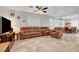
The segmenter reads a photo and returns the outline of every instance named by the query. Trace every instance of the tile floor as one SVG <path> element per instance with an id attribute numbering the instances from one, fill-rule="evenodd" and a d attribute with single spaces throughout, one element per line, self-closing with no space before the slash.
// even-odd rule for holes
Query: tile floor
<path id="1" fill-rule="evenodd" d="M 77 34 L 63 34 L 63 37 L 60 39 L 56 39 L 52 37 L 48 36 L 44 36 L 32 38 L 21 40 L 15 41 L 14 45 L 13 46 L 10 51 L 11 52 L 78 52 L 79 50 L 79 33 L 75 33 Z"/>

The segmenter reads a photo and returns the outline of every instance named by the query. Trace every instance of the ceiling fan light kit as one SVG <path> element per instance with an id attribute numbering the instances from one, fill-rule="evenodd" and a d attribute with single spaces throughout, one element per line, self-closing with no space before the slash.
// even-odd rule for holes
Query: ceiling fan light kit
<path id="1" fill-rule="evenodd" d="M 36 13 L 40 14 L 43 14 L 43 11 L 40 10 Z"/>

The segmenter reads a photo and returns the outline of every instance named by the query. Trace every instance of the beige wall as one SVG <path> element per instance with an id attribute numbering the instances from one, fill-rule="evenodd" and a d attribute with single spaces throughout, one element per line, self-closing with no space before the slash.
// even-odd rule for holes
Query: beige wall
<path id="1" fill-rule="evenodd" d="M 54 18 L 49 16 L 43 15 L 37 15 L 32 13 L 20 11 L 12 11 L 6 8 L 2 7 L 0 7 L 0 16 L 3 16 L 11 20 L 11 24 L 14 29 L 15 32 L 19 32 L 20 31 L 20 27 L 27 26 L 48 26 L 48 27 L 53 29 L 54 27 L 58 27 L 59 26 L 63 27 L 66 20 L 65 19 L 65 18 L 69 18 L 67 17 L 63 18 L 63 20 L 58 19 L 60 18 L 52 19 Z M 79 19 L 77 18 L 75 17 L 77 16 L 72 16 L 72 15 L 68 17 L 71 17 L 71 20 L 67 20 L 70 21 L 75 27 L 76 25 L 79 30 Z M 15 17 L 11 17 L 10 14 L 12 12 L 16 13 L 15 14 Z M 22 17 L 19 19 L 17 19 L 17 15 L 18 16 Z M 52 20 L 50 23 L 50 18 Z M 25 20 L 25 22 L 22 21 Z M 79 16 L 79 15 L 78 14 L 78 16 Z"/>
<path id="2" fill-rule="evenodd" d="M 52 17 L 43 15 L 38 15 L 26 12 L 18 11 L 12 11 L 6 8 L 0 8 L 0 15 L 5 17 L 11 20 L 11 25 L 14 29 L 15 32 L 19 32 L 20 31 L 20 27 L 29 26 L 49 26 L 49 19 Z M 13 12 L 15 13 L 15 16 L 13 17 L 10 16 L 10 13 Z M 17 16 L 20 16 L 20 19 L 17 19 Z M 25 21 L 25 22 L 22 21 L 26 20 Z M 4 11 L 5 11 L 5 12 L 4 13 Z"/>

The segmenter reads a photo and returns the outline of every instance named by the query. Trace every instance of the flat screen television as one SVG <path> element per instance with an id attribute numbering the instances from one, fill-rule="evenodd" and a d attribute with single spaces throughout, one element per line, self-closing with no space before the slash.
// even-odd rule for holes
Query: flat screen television
<path id="1" fill-rule="evenodd" d="M 2 33 L 8 32 L 10 30 L 11 26 L 11 21 L 3 17 L 2 18 Z"/>
<path id="2" fill-rule="evenodd" d="M 0 31 L 3 31 L 1 32 L 0 33 L 1 34 L 2 34 L 9 31 L 11 28 L 11 21 L 6 18 L 2 17 L 0 17 Z"/>

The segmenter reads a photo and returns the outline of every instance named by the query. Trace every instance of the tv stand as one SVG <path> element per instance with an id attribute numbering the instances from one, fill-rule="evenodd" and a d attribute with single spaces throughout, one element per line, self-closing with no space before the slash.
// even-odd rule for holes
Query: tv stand
<path id="1" fill-rule="evenodd" d="M 0 43 L 1 41 L 0 46 L 0 52 L 9 52 L 9 51 L 13 45 L 15 41 L 15 37 L 14 39 L 15 35 L 15 32 L 10 33 L 2 34 L 0 37 Z"/>

